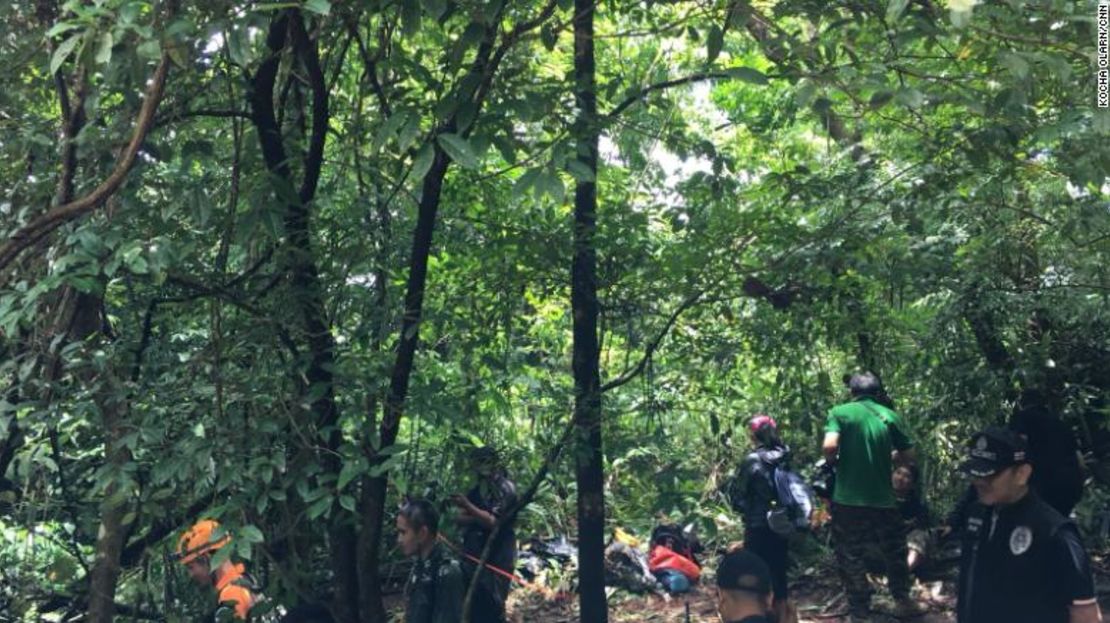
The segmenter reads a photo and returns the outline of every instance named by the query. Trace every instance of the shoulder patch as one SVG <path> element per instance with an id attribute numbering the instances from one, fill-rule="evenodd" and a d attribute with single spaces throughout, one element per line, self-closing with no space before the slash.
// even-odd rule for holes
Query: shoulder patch
<path id="1" fill-rule="evenodd" d="M 1011 552 L 1016 556 L 1021 555 L 1030 549 L 1033 541 L 1033 537 L 1031 529 L 1026 526 L 1018 526 L 1012 532 L 1010 536 L 1009 544 Z"/>

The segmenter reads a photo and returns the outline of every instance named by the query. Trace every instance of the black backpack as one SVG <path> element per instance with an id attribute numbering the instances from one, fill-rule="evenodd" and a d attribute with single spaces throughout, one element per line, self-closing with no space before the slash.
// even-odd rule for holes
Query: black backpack
<path id="1" fill-rule="evenodd" d="M 682 528 L 676 524 L 662 524 L 653 529 L 650 543 L 652 548 L 661 545 L 684 557 L 697 562 L 695 555 L 701 548 L 699 543 L 692 543 Z"/>
<path id="2" fill-rule="evenodd" d="M 806 532 L 810 529 L 810 518 L 816 506 L 816 498 L 813 488 L 798 474 L 783 466 L 776 466 L 772 472 L 771 479 L 777 498 L 768 512 L 767 520 L 771 530 L 782 536 L 789 536 Z"/>

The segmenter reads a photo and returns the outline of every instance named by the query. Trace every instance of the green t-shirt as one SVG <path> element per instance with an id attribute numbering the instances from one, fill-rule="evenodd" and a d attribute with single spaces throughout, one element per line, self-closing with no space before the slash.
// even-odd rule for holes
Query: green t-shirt
<path id="1" fill-rule="evenodd" d="M 912 446 L 898 414 L 868 398 L 862 398 L 856 401 L 836 406 L 829 412 L 825 429 L 826 433 L 839 433 L 839 452 L 833 500 L 837 504 L 878 508 L 894 508 L 896 501 L 891 483 L 892 465 L 891 450 L 904 451 Z"/>

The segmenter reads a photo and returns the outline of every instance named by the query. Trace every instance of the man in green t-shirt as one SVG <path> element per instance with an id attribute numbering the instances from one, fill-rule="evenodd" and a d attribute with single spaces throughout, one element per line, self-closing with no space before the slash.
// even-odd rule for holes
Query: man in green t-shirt
<path id="1" fill-rule="evenodd" d="M 885 563 L 889 587 L 896 601 L 896 617 L 915 616 L 924 612 L 910 597 L 911 579 L 906 562 L 906 543 L 891 481 L 893 463 L 908 464 L 913 462 L 913 448 L 898 414 L 875 399 L 883 390 L 875 374 L 865 372 L 851 377 L 848 385 L 854 400 L 830 409 L 826 424 L 823 451 L 827 461 L 837 466 L 836 480 L 832 498 L 832 529 L 839 572 L 847 594 L 853 623 L 869 619 L 871 592 L 865 561 L 869 549 L 877 546 Z"/>

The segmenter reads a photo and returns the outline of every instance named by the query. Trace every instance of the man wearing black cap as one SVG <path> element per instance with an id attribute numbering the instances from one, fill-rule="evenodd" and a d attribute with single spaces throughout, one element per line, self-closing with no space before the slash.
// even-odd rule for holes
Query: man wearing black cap
<path id="1" fill-rule="evenodd" d="M 959 623 L 1095 623 L 1102 620 L 1095 594 L 1088 558 L 1074 524 L 1042 500 L 1028 487 L 1033 468 L 1027 460 L 1025 439 L 1013 431 L 992 426 L 974 436 L 969 449 L 969 458 L 960 468 L 971 477 L 978 499 L 967 515 L 961 562 L 957 610 Z"/>
<path id="2" fill-rule="evenodd" d="M 725 555 L 718 566 L 717 575 L 718 597 L 718 613 L 723 623 L 771 623 L 768 614 L 772 609 L 773 597 L 771 573 L 769 567 L 758 555 L 743 549 L 737 549 Z"/>

